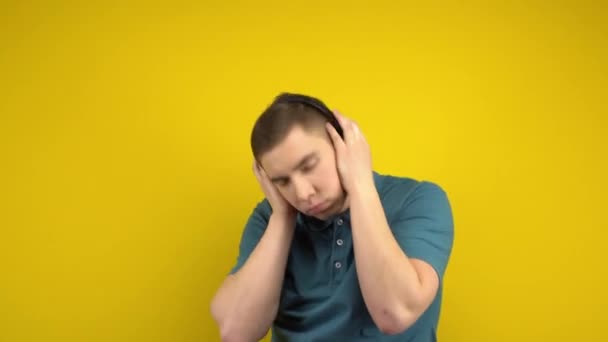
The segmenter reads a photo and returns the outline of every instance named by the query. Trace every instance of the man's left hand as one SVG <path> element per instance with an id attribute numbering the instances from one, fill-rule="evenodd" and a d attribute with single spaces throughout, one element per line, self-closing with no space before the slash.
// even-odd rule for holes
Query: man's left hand
<path id="1" fill-rule="evenodd" d="M 343 131 L 344 139 L 340 136 L 331 124 L 327 122 L 326 127 L 332 140 L 336 154 L 336 161 L 339 174 L 344 188 L 347 193 L 353 192 L 360 187 L 374 186 L 373 179 L 371 156 L 370 148 L 364 136 L 359 127 L 354 121 L 349 119 L 334 110 L 334 114 L 338 120 Z"/>

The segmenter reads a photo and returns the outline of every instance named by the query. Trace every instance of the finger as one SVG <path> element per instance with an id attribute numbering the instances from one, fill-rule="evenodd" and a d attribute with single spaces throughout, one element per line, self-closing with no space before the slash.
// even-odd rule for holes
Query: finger
<path id="1" fill-rule="evenodd" d="M 336 114 L 336 118 L 338 119 L 343 130 L 343 134 L 346 145 L 350 145 L 360 138 L 360 131 L 357 126 L 355 121 L 347 118 L 340 113 L 337 110 L 333 112 Z"/>
<path id="2" fill-rule="evenodd" d="M 259 165 L 256 160 L 255 162 L 254 160 L 252 168 L 255 176 L 258 180 L 261 180 L 260 169 Z"/>
<path id="3" fill-rule="evenodd" d="M 340 136 L 336 130 L 332 124 L 331 126 L 330 122 L 326 123 L 326 128 L 329 134 L 335 148 L 338 149 L 342 148 L 344 145 L 344 141 L 341 136 Z"/>
<path id="4" fill-rule="evenodd" d="M 344 142 L 345 140 L 346 145 L 350 145 L 355 142 L 356 138 L 356 134 L 352 121 L 348 120 L 346 120 L 344 125 L 343 128 Z"/>
<path id="5" fill-rule="evenodd" d="M 256 161 L 254 164 L 253 169 L 254 167 L 254 172 L 257 178 L 261 181 L 265 180 L 267 177 L 265 172 L 261 165 Z"/>
<path id="6" fill-rule="evenodd" d="M 351 125 L 353 136 L 355 139 L 356 140 L 360 139 L 360 138 L 362 135 L 361 131 L 359 127 L 356 123 L 357 122 L 351 121 Z"/>
<path id="7" fill-rule="evenodd" d="M 347 128 L 348 122 L 349 120 L 340 113 L 339 111 L 335 110 L 333 112 L 340 125 L 343 129 L 343 130 Z"/>
<path id="8" fill-rule="evenodd" d="M 258 164 L 258 171 L 262 179 L 267 180 L 268 178 L 268 177 L 264 169 Z"/>

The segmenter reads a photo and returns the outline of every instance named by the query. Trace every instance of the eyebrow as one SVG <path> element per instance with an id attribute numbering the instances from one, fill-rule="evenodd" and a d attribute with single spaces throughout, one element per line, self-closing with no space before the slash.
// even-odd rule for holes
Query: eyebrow
<path id="1" fill-rule="evenodd" d="M 317 151 L 313 151 L 304 156 L 292 170 L 296 170 L 302 167 L 307 164 L 310 160 L 317 157 L 318 155 Z M 285 176 L 276 176 L 278 177 L 273 177 L 270 179 L 272 182 L 276 182 L 289 179 Z"/>

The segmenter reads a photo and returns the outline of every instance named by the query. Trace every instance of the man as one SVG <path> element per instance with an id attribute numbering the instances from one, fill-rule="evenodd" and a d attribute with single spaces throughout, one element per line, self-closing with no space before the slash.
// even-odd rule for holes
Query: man
<path id="1" fill-rule="evenodd" d="M 255 159 L 253 171 L 265 195 L 249 218 L 242 235 L 237 263 L 217 292 L 211 304 L 212 315 L 218 324 L 223 341 L 258 341 L 272 328 L 273 341 L 435 341 L 442 296 L 442 280 L 453 245 L 453 222 L 450 204 L 444 191 L 434 183 L 381 174 L 373 171 L 369 146 L 357 123 L 331 111 L 317 98 L 297 94 L 281 94 L 259 117 L 253 128 L 251 143 Z"/>

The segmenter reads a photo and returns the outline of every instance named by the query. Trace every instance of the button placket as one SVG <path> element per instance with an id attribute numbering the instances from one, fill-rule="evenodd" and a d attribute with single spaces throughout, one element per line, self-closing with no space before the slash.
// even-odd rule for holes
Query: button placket
<path id="1" fill-rule="evenodd" d="M 333 253 L 333 260 L 334 280 L 335 284 L 340 283 L 344 275 L 345 269 L 346 264 L 345 264 L 347 252 L 345 249 L 346 241 L 344 240 L 344 236 L 347 232 L 344 230 L 346 227 L 344 218 L 339 217 L 334 221 L 335 227 L 333 239 L 334 243 L 332 249 Z"/>
<path id="2" fill-rule="evenodd" d="M 339 227 L 340 227 L 344 224 L 344 220 L 342 218 L 338 218 L 336 221 L 336 225 Z M 344 242 L 341 238 L 339 238 L 336 240 L 336 244 L 339 246 L 342 246 Z M 339 228 L 338 227 L 337 232 L 341 232 L 341 229 Z"/>
<path id="3" fill-rule="evenodd" d="M 336 286 L 342 278 L 343 274 L 343 266 L 345 266 L 343 258 L 345 257 L 345 254 L 343 246 L 345 242 L 342 237 L 342 233 L 344 224 L 344 220 L 340 217 L 334 221 L 335 228 L 333 231 L 332 248 L 331 246 L 332 254 L 332 270 L 333 268 L 332 277 L 332 286 Z"/>

